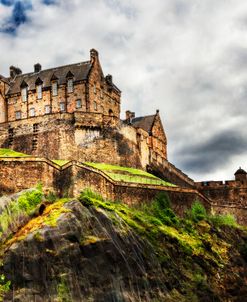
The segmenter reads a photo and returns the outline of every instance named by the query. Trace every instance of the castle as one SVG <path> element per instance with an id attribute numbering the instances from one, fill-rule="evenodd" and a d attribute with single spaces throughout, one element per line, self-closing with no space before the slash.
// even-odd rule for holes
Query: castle
<path id="1" fill-rule="evenodd" d="M 28 154 L 37 160 L 39 158 L 68 160 L 80 162 L 102 162 L 146 170 L 182 188 L 195 191 L 213 205 L 216 211 L 221 212 L 228 208 L 247 209 L 247 180 L 245 171 L 241 169 L 237 172 L 235 181 L 221 182 L 204 182 L 196 183 L 167 160 L 167 139 L 158 110 L 152 115 L 137 118 L 134 113 L 127 110 L 125 120 L 120 120 L 121 91 L 114 83 L 111 75 L 104 76 L 97 51 L 93 48 L 90 52 L 90 60 L 74 64 L 43 70 L 40 64 L 35 64 L 33 72 L 23 74 L 20 68 L 11 66 L 9 77 L 0 76 L 0 148 L 7 148 Z M 1 177 L 7 177 L 6 165 L 11 165 L 5 163 L 0 170 Z M 233 214 L 239 215 L 234 209 Z"/>

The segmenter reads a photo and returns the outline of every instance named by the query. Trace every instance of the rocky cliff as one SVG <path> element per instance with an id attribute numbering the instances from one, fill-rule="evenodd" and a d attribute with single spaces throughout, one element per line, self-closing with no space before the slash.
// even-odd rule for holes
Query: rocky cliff
<path id="1" fill-rule="evenodd" d="M 119 202 L 114 203 L 105 200 L 100 196 L 89 191 L 84 193 L 79 199 L 67 199 L 57 200 L 51 195 L 44 197 L 39 189 L 9 198 L 0 200 L 1 262 L 0 275 L 0 300 L 20 302 L 41 301 L 94 301 L 98 302 L 125 301 L 153 301 L 175 301 L 247 301 L 247 233 L 245 229 L 236 225 L 230 217 L 208 216 L 200 205 L 189 211 L 185 218 L 179 218 L 173 213 L 165 196 L 158 197 L 152 202 L 139 208 L 131 208 Z"/>

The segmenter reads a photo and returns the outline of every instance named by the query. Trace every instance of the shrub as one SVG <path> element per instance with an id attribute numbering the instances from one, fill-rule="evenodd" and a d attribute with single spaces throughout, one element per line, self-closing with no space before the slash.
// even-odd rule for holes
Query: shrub
<path id="1" fill-rule="evenodd" d="M 95 199 L 100 201 L 104 201 L 104 198 L 98 193 L 94 192 L 91 188 L 88 188 L 86 189 L 82 192 L 81 193 L 79 197 L 79 201 L 81 201 L 85 206 L 89 206 L 93 205 L 93 203 L 92 199 Z"/>
<path id="2" fill-rule="evenodd" d="M 154 216 L 159 219 L 162 223 L 169 225 L 174 225 L 178 224 L 179 221 L 177 217 L 173 211 L 170 206 L 170 200 L 167 194 L 162 192 L 162 193 L 157 194 L 157 195 L 153 201 L 153 202 L 150 209 Z"/>
<path id="3" fill-rule="evenodd" d="M 0 301 L 4 301 L 3 299 L 5 295 L 10 289 L 11 282 L 6 280 L 6 278 L 2 273 L 0 276 Z"/>
<path id="4" fill-rule="evenodd" d="M 209 221 L 216 227 L 226 226 L 235 227 L 237 226 L 237 224 L 236 220 L 234 216 L 230 214 L 225 214 L 227 215 L 213 215 L 209 216 Z"/>
<path id="5" fill-rule="evenodd" d="M 190 211 L 189 209 L 186 214 L 192 221 L 197 223 L 198 222 L 202 220 L 206 220 L 207 218 L 207 213 L 205 208 L 199 201 L 195 201 L 192 206 Z"/>

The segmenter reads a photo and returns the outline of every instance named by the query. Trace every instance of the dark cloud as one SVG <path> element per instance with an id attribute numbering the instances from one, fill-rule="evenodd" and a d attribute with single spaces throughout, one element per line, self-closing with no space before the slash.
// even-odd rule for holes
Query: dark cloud
<path id="1" fill-rule="evenodd" d="M 43 3 L 46 5 L 53 5 L 57 3 L 57 0 L 42 0 L 42 4 Z"/>
<path id="2" fill-rule="evenodd" d="M 5 22 L 0 29 L 1 32 L 9 34 L 15 34 L 18 27 L 28 21 L 26 11 L 32 7 L 30 2 L 28 1 L 22 2 L 24 1 L 12 1 L 2 0 L 2 3 L 6 5 L 10 6 L 14 3 L 13 8 L 11 16 Z"/>
<path id="3" fill-rule="evenodd" d="M 176 154 L 182 168 L 193 173 L 204 174 L 209 172 L 213 173 L 221 168 L 224 169 L 228 164 L 231 158 L 236 154 L 242 154 L 246 153 L 247 147 L 247 138 L 238 131 L 236 130 L 225 130 L 216 134 L 205 141 L 200 141 L 196 144 L 191 143 L 186 146 L 183 146 Z M 198 137 L 200 134 L 198 132 Z"/>
<path id="4" fill-rule="evenodd" d="M 15 2 L 15 0 L 0 0 L 0 3 L 4 5 L 9 6 L 13 5 Z"/>

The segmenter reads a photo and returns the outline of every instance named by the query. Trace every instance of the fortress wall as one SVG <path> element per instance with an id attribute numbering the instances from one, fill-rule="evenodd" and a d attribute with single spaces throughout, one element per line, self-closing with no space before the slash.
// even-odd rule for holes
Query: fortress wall
<path id="1" fill-rule="evenodd" d="M 46 160 L 41 160 L 34 158 L 25 159 L 23 158 L 11 158 L 7 159 L 0 159 L 0 177 L 1 181 L 0 186 L 0 195 L 11 193 L 13 193 L 36 186 L 38 182 L 42 182 L 45 189 L 50 188 L 55 188 L 57 191 L 56 185 L 54 181 L 57 177 L 59 173 L 59 169 L 54 166 L 50 165 Z"/>
<path id="2" fill-rule="evenodd" d="M 228 205 L 224 206 L 218 205 L 213 205 L 212 208 L 212 213 L 219 214 L 230 214 L 234 216 L 239 224 L 247 226 L 247 207 L 240 207 L 232 205 L 233 206 Z"/>
<path id="3" fill-rule="evenodd" d="M 200 192 L 210 200 L 211 200 L 212 204 L 220 206 L 230 206 L 247 207 L 247 184 L 245 184 L 241 185 L 239 182 L 239 186 L 229 186 L 227 185 L 211 187 L 204 187 L 198 188 Z"/>

